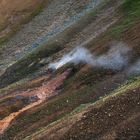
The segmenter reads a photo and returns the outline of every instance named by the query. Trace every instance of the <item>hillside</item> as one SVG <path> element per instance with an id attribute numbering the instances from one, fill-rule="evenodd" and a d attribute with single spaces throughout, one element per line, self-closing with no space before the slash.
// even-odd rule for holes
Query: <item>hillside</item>
<path id="1" fill-rule="evenodd" d="M 43 7 L 50 1 L 46 0 L 39 0 L 41 1 L 35 0 L 19 0 L 21 1 L 14 0 L 12 1 L 12 5 L 10 0 L 1 0 L 0 5 L 0 44 L 1 44 L 7 40 L 20 29 L 23 25 L 27 23 L 32 19 L 39 13 L 43 10 Z"/>
<path id="2" fill-rule="evenodd" d="M 11 3 L 7 0 L 0 1 L 0 33 L 0 139 L 3 140 L 138 140 L 140 136 L 140 0 L 85 0 L 51 0 L 53 1 L 43 0 L 39 1 L 35 0 L 15 0 Z"/>

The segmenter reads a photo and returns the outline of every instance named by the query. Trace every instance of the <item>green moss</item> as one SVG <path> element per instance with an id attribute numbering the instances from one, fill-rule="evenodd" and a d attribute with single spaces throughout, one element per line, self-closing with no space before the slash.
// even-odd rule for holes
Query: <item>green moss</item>
<path id="1" fill-rule="evenodd" d="M 30 17 L 32 18 L 36 16 L 43 11 L 44 5 L 42 4 L 40 5 L 39 6 L 34 12 L 32 12 Z"/>
<path id="2" fill-rule="evenodd" d="M 109 95 L 104 98 L 103 97 L 103 101 L 105 101 L 109 98 L 112 97 L 119 96 L 126 93 L 128 90 L 132 90 L 137 88 L 140 87 L 140 77 L 137 77 L 137 79 L 136 77 L 134 81 L 127 81 L 126 83 L 115 90 Z"/>
<path id="3" fill-rule="evenodd" d="M 124 0 L 122 5 L 121 7 L 121 11 L 123 15 L 122 19 L 119 24 L 114 27 L 111 31 L 111 35 L 112 35 L 116 38 L 121 38 L 122 33 L 128 29 L 133 25 L 140 20 L 140 1 L 138 0 Z"/>

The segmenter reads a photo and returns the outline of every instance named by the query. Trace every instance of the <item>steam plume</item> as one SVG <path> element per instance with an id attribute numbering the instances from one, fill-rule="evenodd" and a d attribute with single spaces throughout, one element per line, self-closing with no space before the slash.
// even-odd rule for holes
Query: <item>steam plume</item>
<path id="1" fill-rule="evenodd" d="M 140 59 L 139 59 L 129 68 L 128 73 L 129 74 L 140 74 Z"/>
<path id="2" fill-rule="evenodd" d="M 82 47 L 77 47 L 74 49 L 69 53 L 65 55 L 57 62 L 49 64 L 49 68 L 53 69 L 57 69 L 61 67 L 67 63 L 71 62 L 72 63 L 77 64 L 81 62 L 90 63 L 93 61 L 93 57 L 91 53 L 86 49 Z"/>
<path id="3" fill-rule="evenodd" d="M 102 67 L 108 69 L 120 70 L 121 69 L 127 65 L 129 60 L 129 55 L 130 49 L 125 45 L 122 43 L 118 43 L 110 48 L 110 50 L 106 53 L 100 56 L 94 55 L 96 54 L 91 54 L 90 51 L 83 47 L 77 47 L 74 49 L 69 53 L 65 55 L 57 62 L 51 63 L 49 64 L 49 68 L 53 69 L 57 69 L 61 67 L 67 63 L 71 62 L 72 63 L 77 64 L 81 62 L 89 64 L 95 67 Z"/>

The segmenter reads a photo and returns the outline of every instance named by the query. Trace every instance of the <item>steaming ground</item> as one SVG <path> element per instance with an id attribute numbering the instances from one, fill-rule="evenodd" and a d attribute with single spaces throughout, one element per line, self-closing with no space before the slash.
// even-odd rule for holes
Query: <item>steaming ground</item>
<path id="1" fill-rule="evenodd" d="M 129 48 L 123 43 L 118 43 L 114 45 L 110 47 L 110 48 L 105 54 L 97 56 L 96 54 L 92 54 L 89 50 L 83 47 L 77 47 L 72 50 L 72 51 L 67 54 L 64 55 L 58 62 L 50 63 L 48 67 L 51 69 L 56 70 L 63 66 L 64 65 L 70 62 L 70 63 L 74 63 L 76 65 L 80 63 L 81 62 L 91 65 L 94 67 L 101 67 L 107 69 L 117 70 L 121 70 L 126 67 L 127 67 L 130 61 L 131 57 L 130 53 L 131 53 L 132 50 Z M 140 73 L 140 59 L 132 65 L 128 70 L 128 73 L 131 74 L 135 73 L 138 74 Z"/>
<path id="2" fill-rule="evenodd" d="M 125 45 L 122 43 L 118 43 L 110 48 L 109 51 L 102 55 L 98 56 L 96 54 L 92 54 L 89 50 L 83 47 L 78 47 L 74 48 L 71 52 L 65 55 L 57 62 L 51 63 L 49 64 L 49 68 L 53 69 L 57 69 L 70 62 L 75 64 L 75 65 L 80 63 L 81 62 L 89 64 L 95 67 L 101 67 L 110 69 L 119 70 L 121 69 L 128 64 L 129 60 L 129 55 L 128 55 L 131 50 Z"/>
<path id="3" fill-rule="evenodd" d="M 140 135 L 139 131 L 140 113 L 139 114 L 140 106 L 140 46 L 140 23 L 136 20 L 130 19 L 136 16 L 135 10 L 139 6 L 134 1 L 126 0 L 122 2 L 121 0 L 109 0 L 105 1 L 98 7 L 94 9 L 93 5 L 95 0 L 69 0 L 53 0 L 48 2 L 47 6 L 41 10 L 42 12 L 34 18 L 30 24 L 25 25 L 17 35 L 10 40 L 16 44 L 10 46 L 9 50 L 7 45 L 8 42 L 3 46 L 7 48 L 2 50 L 2 68 L 0 82 L 0 111 L 0 129 L 3 130 L 0 139 L 5 140 L 29 140 L 33 139 L 62 140 L 88 140 L 92 139 L 99 140 L 104 139 L 108 140 L 121 139 L 139 139 Z M 16 36 L 20 40 L 20 44 L 15 40 Z M 29 33 L 25 33 L 27 29 Z M 128 8 L 124 6 L 125 4 Z"/>
<path id="4" fill-rule="evenodd" d="M 59 61 L 54 63 L 50 63 L 49 66 L 50 69 L 55 69 L 53 70 L 57 69 L 70 62 L 75 64 L 79 64 L 80 62 L 91 63 L 92 63 L 93 59 L 93 57 L 91 53 L 86 48 L 82 47 L 77 47 L 74 49 L 69 53 L 63 56 Z"/>
<path id="5" fill-rule="evenodd" d="M 140 58 L 129 68 L 128 73 L 131 74 L 140 74 Z"/>

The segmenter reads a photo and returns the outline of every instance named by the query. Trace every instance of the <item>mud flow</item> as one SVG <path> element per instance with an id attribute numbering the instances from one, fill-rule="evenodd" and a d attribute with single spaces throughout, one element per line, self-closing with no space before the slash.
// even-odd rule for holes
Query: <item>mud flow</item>
<path id="1" fill-rule="evenodd" d="M 20 92 L 18 96 L 14 97 L 13 101 L 12 99 L 13 104 L 18 100 L 23 100 L 27 103 L 23 105 L 21 109 L 10 114 L 1 120 L 0 121 L 0 134 L 4 134 L 2 133 L 7 129 L 14 119 L 15 119 L 22 113 L 29 110 L 29 109 L 33 108 L 38 105 L 50 98 L 57 95 L 58 93 L 57 89 L 63 84 L 63 82 L 67 77 L 70 73 L 71 70 L 69 69 L 64 72 L 65 73 L 60 74 L 54 78 L 50 80 L 45 84 L 37 88 L 31 90 L 33 91 L 29 91 L 23 92 L 20 96 Z M 9 103 L 10 105 L 10 100 Z"/>

